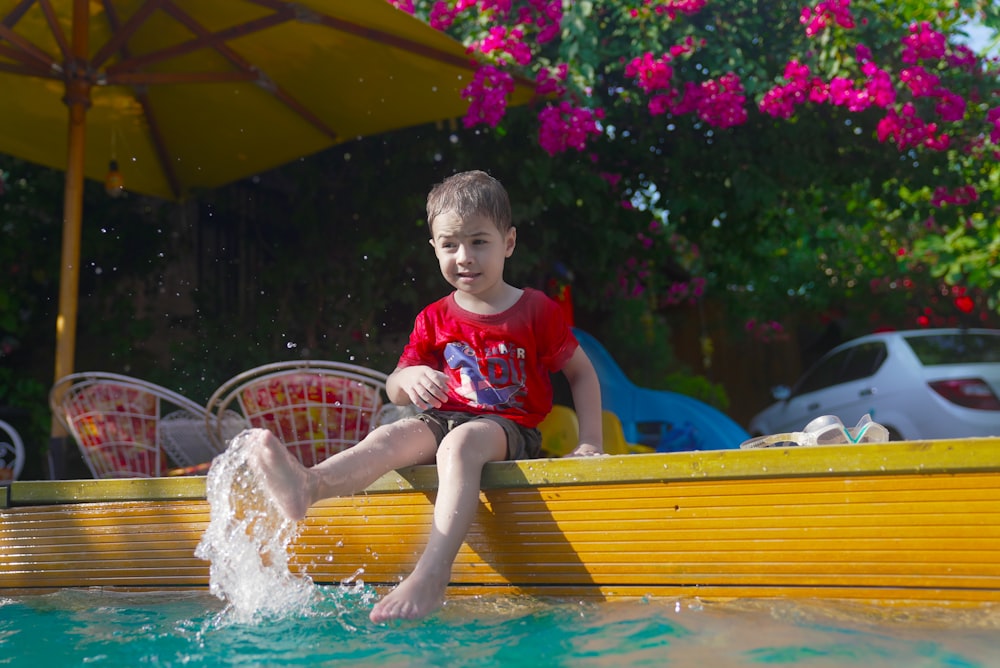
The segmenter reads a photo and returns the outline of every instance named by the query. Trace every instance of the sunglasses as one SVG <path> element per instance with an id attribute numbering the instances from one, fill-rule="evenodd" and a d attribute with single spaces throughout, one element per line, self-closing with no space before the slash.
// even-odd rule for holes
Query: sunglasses
<path id="1" fill-rule="evenodd" d="M 749 449 L 771 447 L 874 443 L 884 443 L 889 441 L 888 429 L 873 421 L 869 414 L 864 414 L 855 427 L 846 428 L 839 417 L 831 415 L 821 416 L 808 423 L 802 431 L 763 436 L 749 439 L 740 445 L 740 449 Z"/>

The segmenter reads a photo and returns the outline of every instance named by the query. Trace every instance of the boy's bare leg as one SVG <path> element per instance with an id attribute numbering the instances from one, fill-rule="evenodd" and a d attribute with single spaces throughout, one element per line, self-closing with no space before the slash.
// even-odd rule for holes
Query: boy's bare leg
<path id="1" fill-rule="evenodd" d="M 324 498 L 350 495 L 362 491 L 385 473 L 402 467 L 433 462 L 436 443 L 432 432 L 421 420 L 405 419 L 377 429 L 356 445 L 333 456 L 310 468 L 304 467 L 273 434 L 267 431 L 250 456 L 250 463 L 263 480 L 263 485 L 283 514 L 292 521 L 302 519 L 311 505 Z"/>
<path id="2" fill-rule="evenodd" d="M 477 420 L 459 426 L 447 435 L 438 450 L 437 459 L 439 486 L 433 514 L 433 523 L 428 543 L 412 573 L 375 605 L 369 617 L 374 623 L 395 619 L 414 619 L 423 617 L 437 609 L 442 604 L 454 561 L 475 515 L 478 504 L 482 468 L 487 462 L 506 459 L 507 453 L 506 435 L 500 426 L 488 420 Z"/>

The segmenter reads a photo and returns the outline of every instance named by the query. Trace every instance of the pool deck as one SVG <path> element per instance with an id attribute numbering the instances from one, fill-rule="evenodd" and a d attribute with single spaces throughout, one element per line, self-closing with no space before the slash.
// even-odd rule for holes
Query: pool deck
<path id="1" fill-rule="evenodd" d="M 453 568 L 452 595 L 519 593 L 543 596 L 607 599 L 653 596 L 695 596 L 710 599 L 787 597 L 862 600 L 881 604 L 967 606 L 1000 603 L 1000 437 L 846 446 L 804 447 L 651 454 L 496 463 L 486 466 L 477 516 Z M 208 587 L 209 565 L 192 554 L 210 520 L 203 476 L 153 479 L 16 482 L 0 491 L 0 594 L 43 592 L 74 586 L 132 590 Z M 369 585 L 392 586 L 412 569 L 427 537 L 437 480 L 434 466 L 404 469 L 384 476 L 361 495 L 319 502 L 311 509 L 290 549 L 292 567 L 324 585 L 359 576 Z"/>

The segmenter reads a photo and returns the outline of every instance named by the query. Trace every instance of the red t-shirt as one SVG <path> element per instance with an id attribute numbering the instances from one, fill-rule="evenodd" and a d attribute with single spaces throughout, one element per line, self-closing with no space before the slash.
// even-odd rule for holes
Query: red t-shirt
<path id="1" fill-rule="evenodd" d="M 498 414 L 528 428 L 537 426 L 551 410 L 553 397 L 550 374 L 562 369 L 578 346 L 558 304 L 538 290 L 526 288 L 516 304 L 502 313 L 487 315 L 474 314 L 460 307 L 452 294 L 431 304 L 418 314 L 409 341 L 399 360 L 398 367 L 426 365 L 443 372 L 449 376 L 448 399 L 438 410 Z"/>

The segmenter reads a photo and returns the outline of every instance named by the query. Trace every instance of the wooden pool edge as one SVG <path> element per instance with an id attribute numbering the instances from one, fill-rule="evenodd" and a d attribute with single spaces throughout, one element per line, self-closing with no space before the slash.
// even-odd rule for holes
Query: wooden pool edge
<path id="1" fill-rule="evenodd" d="M 827 476 L 1000 471 L 1000 437 L 895 442 L 875 445 L 822 446 L 618 455 L 595 458 L 564 458 L 491 463 L 484 470 L 481 489 L 568 485 L 611 484 L 657 481 L 664 482 L 761 478 L 823 477 Z M 160 501 L 206 498 L 205 476 L 53 481 L 17 481 L 0 489 L 0 508 L 34 505 L 66 504 L 108 501 Z M 388 473 L 369 487 L 365 493 L 436 490 L 436 469 L 432 466 L 416 466 Z"/>

